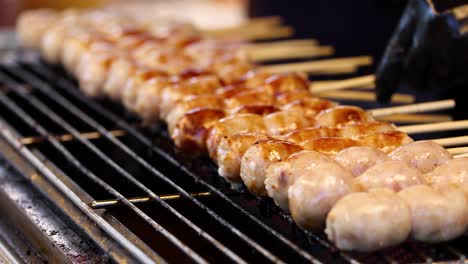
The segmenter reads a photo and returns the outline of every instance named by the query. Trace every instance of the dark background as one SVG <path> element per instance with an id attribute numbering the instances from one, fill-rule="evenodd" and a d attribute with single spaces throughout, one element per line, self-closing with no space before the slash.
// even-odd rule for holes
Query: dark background
<path id="1" fill-rule="evenodd" d="M 249 6 L 249 15 L 252 17 L 278 15 L 284 18 L 285 23 L 294 27 L 298 38 L 317 38 L 324 44 L 331 45 L 336 48 L 337 56 L 347 56 L 370 55 L 374 57 L 375 61 L 374 68 L 379 60 L 392 33 L 398 22 L 407 1 L 401 0 L 357 0 L 353 1 L 347 0 L 251 0 Z"/>

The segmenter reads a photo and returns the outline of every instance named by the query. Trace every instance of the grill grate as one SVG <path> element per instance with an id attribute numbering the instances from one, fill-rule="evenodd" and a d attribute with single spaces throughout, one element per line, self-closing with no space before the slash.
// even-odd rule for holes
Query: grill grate
<path id="1" fill-rule="evenodd" d="M 122 108 L 106 101 L 93 101 L 81 94 L 72 80 L 60 69 L 45 65 L 37 57 L 25 56 L 20 52 L 14 54 L 0 69 L 0 82 L 4 87 L 0 94 L 0 109 L 4 120 L 0 122 L 2 135 L 8 139 L 33 162 L 39 167 L 46 161 L 51 162 L 96 200 L 117 200 L 122 206 L 106 207 L 107 211 L 114 216 L 164 259 L 179 261 L 203 262 L 226 261 L 241 263 L 258 261 L 269 262 L 355 263 L 464 261 L 466 250 L 463 246 L 465 237 L 450 243 L 432 246 L 414 243 L 372 254 L 347 253 L 338 250 L 320 234 L 312 234 L 299 229 L 268 200 L 259 200 L 245 192 L 232 192 L 228 184 L 221 179 L 210 161 L 191 157 L 175 149 L 165 132 L 165 126 L 160 124 L 150 128 L 138 126 L 134 117 L 128 116 Z M 61 189 L 110 235 L 142 262 L 150 262 L 149 257 L 141 250 L 117 233 L 78 196 L 69 192 L 63 183 L 57 182 L 57 186 Z M 136 197 L 147 197 L 152 203 L 134 203 Z M 14 128 L 16 134 L 4 128 L 7 124 Z M 44 156 L 39 158 L 30 151 L 38 151 Z"/>

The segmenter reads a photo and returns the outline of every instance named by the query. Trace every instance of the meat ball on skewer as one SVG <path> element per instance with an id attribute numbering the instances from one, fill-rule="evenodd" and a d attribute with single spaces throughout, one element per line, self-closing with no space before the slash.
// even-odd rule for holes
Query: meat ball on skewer
<path id="1" fill-rule="evenodd" d="M 350 125 L 354 124 L 371 122 L 375 121 L 371 115 L 371 114 L 358 107 L 350 106 L 338 106 L 325 110 L 321 112 L 316 116 L 316 120 L 319 125 L 330 127 L 337 127 L 339 128 L 346 125 Z"/>
<path id="2" fill-rule="evenodd" d="M 367 146 L 372 146 L 377 148 L 381 150 L 386 153 L 388 153 L 400 147 L 414 142 L 412 138 L 411 138 L 406 134 L 400 131 L 385 131 L 383 132 L 379 132 L 362 136 L 357 139 L 362 145 Z"/>
<path id="3" fill-rule="evenodd" d="M 468 204 L 464 192 L 458 187 L 454 185 L 448 185 L 435 187 L 431 187 L 427 185 L 418 185 L 402 190 L 397 194 L 409 205 L 412 215 L 412 224 L 411 237 L 417 241 L 426 242 L 439 242 L 451 240 L 463 234 L 466 230 L 468 223 Z"/>
<path id="4" fill-rule="evenodd" d="M 274 74 L 269 77 L 265 81 L 265 88 L 274 92 L 275 93 L 287 91 L 298 91 L 300 90 L 305 91 L 309 91 L 309 82 L 306 74 L 297 72 L 285 72 L 287 73 Z"/>
<path id="5" fill-rule="evenodd" d="M 150 123 L 155 121 L 160 120 L 159 110 L 160 102 L 160 92 L 168 86 L 168 81 L 164 78 L 159 78 L 151 78 L 143 82 L 140 89 L 138 89 L 135 101 L 133 110 L 138 116 L 142 118 L 143 122 Z M 170 134 L 173 134 L 174 127 L 171 127 Z"/>
<path id="6" fill-rule="evenodd" d="M 351 171 L 353 175 L 357 177 L 363 173 L 368 169 L 379 163 L 380 163 L 389 159 L 387 155 L 382 151 L 376 148 L 372 147 L 356 146 L 358 147 L 351 147 L 344 149 L 336 154 L 334 158 L 341 165 L 345 168 Z"/>
<path id="7" fill-rule="evenodd" d="M 281 110 L 275 107 L 276 106 L 268 105 L 246 105 L 235 109 L 236 110 L 231 112 L 233 115 L 238 114 L 243 114 L 250 113 L 264 116 L 273 113 L 280 111 Z"/>
<path id="8" fill-rule="evenodd" d="M 160 83 L 157 85 L 160 87 L 166 87 L 169 83 L 169 77 L 167 73 L 162 71 L 157 70 L 153 70 L 146 68 L 140 68 L 127 80 L 126 84 L 123 89 L 122 98 L 123 103 L 127 110 L 135 112 L 136 104 L 138 99 L 138 95 L 141 90 L 141 87 L 148 81 L 152 79 Z"/>
<path id="9" fill-rule="evenodd" d="M 393 131 L 397 130 L 393 124 L 382 122 L 367 122 L 365 123 L 361 123 L 344 126 L 342 126 L 339 132 L 339 136 L 353 139 L 357 140 L 363 136 L 382 132 Z"/>
<path id="10" fill-rule="evenodd" d="M 261 131 L 244 129 L 236 130 L 236 126 L 230 129 L 234 132 L 227 134 L 219 134 L 214 141 L 214 136 L 208 136 L 207 140 L 207 144 L 210 155 L 215 160 L 217 141 L 223 136 L 233 135 L 237 133 L 255 132 L 266 133 L 270 135 L 277 135 L 286 132 L 290 129 L 305 126 L 310 126 L 313 121 L 313 118 L 304 118 L 301 112 L 296 109 L 290 111 L 281 111 L 268 114 L 260 121 L 261 116 L 257 114 L 255 118 L 251 117 L 249 119 L 256 119 L 248 122 L 265 125 L 264 131 Z M 242 109 L 246 111 L 256 111 L 260 114 L 269 113 L 267 112 L 277 110 L 269 106 L 264 106 L 258 105 L 256 106 L 250 106 Z M 184 121 L 185 122 L 184 126 L 194 126 L 188 124 L 189 119 L 185 118 Z M 210 134 L 217 133 L 218 128 L 215 126 Z M 170 127 L 176 127 L 177 125 L 170 124 Z M 235 114 L 233 116 L 239 116 L 239 114 Z M 219 111 L 223 111 L 222 109 L 218 109 Z M 179 118 L 176 123 L 181 120 Z"/>
<path id="11" fill-rule="evenodd" d="M 379 163 L 368 169 L 355 179 L 365 190 L 377 188 L 388 188 L 398 192 L 398 191 L 414 185 L 424 184 L 424 179 L 422 173 L 414 167 L 412 167 L 401 161 L 388 160 Z"/>
<path id="12" fill-rule="evenodd" d="M 311 150 L 330 155 L 334 154 L 342 149 L 352 146 L 360 145 L 359 143 L 351 139 L 343 138 L 320 138 L 311 140 L 304 142 L 300 145 L 295 145 L 291 143 L 286 143 L 282 141 L 278 141 L 277 143 L 269 142 L 269 144 L 260 144 L 257 146 L 253 146 L 252 149 L 245 158 L 241 160 L 240 167 L 244 166 L 244 169 L 240 168 L 244 175 L 240 177 L 249 180 L 251 184 L 253 181 L 258 182 L 265 178 L 266 171 L 260 171 L 260 169 L 264 169 L 275 161 L 285 158 L 286 157 L 278 153 L 287 154 L 292 154 L 293 150 L 299 151 L 303 149 L 306 150 Z M 263 192 L 264 185 L 255 183 L 255 187 L 251 188 L 258 192 Z M 271 149 L 278 146 L 278 150 Z M 251 164 L 255 161 L 255 165 Z"/>
<path id="13" fill-rule="evenodd" d="M 398 195 L 390 189 L 374 189 L 367 192 L 361 192 L 349 194 L 338 201 L 333 207 L 327 216 L 325 232 L 330 240 L 341 250 L 352 250 L 365 252 L 369 252 L 396 245 L 406 240 L 411 231 L 412 224 L 411 210 L 406 202 Z"/>
<path id="14" fill-rule="evenodd" d="M 339 199 L 348 194 L 359 190 L 358 186 L 354 183 L 352 174 L 347 170 L 336 163 L 319 164 L 316 168 L 300 171 L 296 181 L 290 187 L 288 193 L 289 203 L 289 207 L 292 217 L 297 224 L 305 229 L 316 230 L 323 228 L 325 224 L 325 220 L 328 213 L 332 207 Z"/>
<path id="15" fill-rule="evenodd" d="M 75 72 L 78 80 L 80 89 L 87 95 L 91 97 L 100 97 L 104 95 L 103 85 L 105 84 L 112 61 L 119 55 L 111 51 L 113 44 L 106 41 L 100 41 L 92 44 L 87 51 L 84 52 L 79 61 Z"/>
<path id="16" fill-rule="evenodd" d="M 205 142 L 207 138 L 207 133 L 209 128 L 225 116 L 224 111 L 218 109 L 200 108 L 188 112 L 178 121 L 173 133 L 171 135 L 175 145 L 185 151 L 195 154 L 200 154 L 206 151 L 206 147 Z"/>
<path id="17" fill-rule="evenodd" d="M 72 39 L 78 36 L 91 35 L 96 38 L 100 35 L 96 28 L 90 29 L 91 25 L 96 22 L 85 18 L 86 14 L 74 9 L 69 9 L 60 14 L 60 18 L 44 32 L 40 42 L 40 50 L 42 55 L 47 62 L 55 64 L 63 61 L 65 53 L 64 52 L 65 44 L 68 39 Z"/>
<path id="18" fill-rule="evenodd" d="M 418 141 L 416 142 L 402 146 L 389 154 L 389 157 L 394 160 L 398 160 L 407 162 L 424 173 L 428 173 L 449 160 L 452 159 L 452 155 L 444 148 L 438 144 L 431 141 Z"/>
<path id="19" fill-rule="evenodd" d="M 265 81 L 273 75 L 273 74 L 266 71 L 264 71 L 253 68 L 254 69 L 251 69 L 242 76 L 239 77 L 235 82 L 231 83 L 231 85 L 238 86 L 238 85 L 246 87 L 259 87 L 265 84 Z"/>
<path id="20" fill-rule="evenodd" d="M 67 34 L 67 27 L 70 26 L 63 23 L 58 23 L 53 25 L 45 31 L 40 41 L 39 47 L 41 52 L 41 56 L 43 57 L 46 62 L 53 64 L 59 63 L 61 59 L 62 52 L 64 40 Z"/>
<path id="21" fill-rule="evenodd" d="M 390 131 L 395 130 L 390 124 L 377 122 L 371 122 L 369 123 L 362 123 L 344 126 L 340 128 L 327 127 L 323 126 L 313 127 L 300 129 L 291 132 L 279 137 L 284 140 L 286 140 L 297 143 L 301 143 L 308 140 L 320 137 L 342 137 L 351 139 L 358 140 L 364 136 L 370 135 L 378 133 Z M 390 144 L 392 142 L 395 144 L 394 140 L 386 144 Z M 369 138 L 367 141 L 373 143 Z M 388 135 L 389 140 L 392 135 Z"/>
<path id="22" fill-rule="evenodd" d="M 17 21 L 16 30 L 17 39 L 21 45 L 26 48 L 38 49 L 40 46 L 42 38 L 45 32 L 54 24 L 61 18 L 60 13 L 57 12 L 51 9 L 40 9 L 42 10 L 26 11 L 21 13 Z"/>
<path id="23" fill-rule="evenodd" d="M 217 161 L 217 151 L 218 145 L 222 138 L 228 136 L 232 136 L 239 133 L 266 133 L 266 128 L 262 116 L 253 114 L 240 114 L 231 116 L 224 118 L 213 124 L 208 133 L 206 139 L 206 145 L 210 156 L 213 160 Z"/>
<path id="24" fill-rule="evenodd" d="M 317 127 L 313 127 L 300 129 L 278 136 L 280 139 L 292 142 L 299 144 L 308 140 L 319 138 L 335 137 L 338 136 L 339 130 L 335 128 L 323 127 L 324 126 L 319 126 Z"/>
<path id="25" fill-rule="evenodd" d="M 244 76 L 252 69 L 252 65 L 249 63 L 235 59 L 234 60 L 221 58 L 221 60 L 216 60 L 213 64 L 208 67 L 211 71 L 216 72 L 219 78 L 221 79 L 222 83 L 229 85 L 229 84 L 233 84 L 243 76 Z"/>
<path id="26" fill-rule="evenodd" d="M 311 150 L 319 152 L 330 156 L 336 154 L 344 149 L 355 146 L 360 146 L 359 142 L 348 138 L 338 137 L 322 137 L 324 138 L 319 138 L 306 141 L 299 144 L 306 150 Z"/>
<path id="27" fill-rule="evenodd" d="M 123 96 L 124 87 L 127 81 L 136 71 L 138 67 L 129 57 L 125 56 L 118 56 L 112 63 L 110 67 L 106 81 L 103 86 L 104 93 L 111 99 L 115 101 L 120 101 Z"/>
<path id="28" fill-rule="evenodd" d="M 219 175 L 231 182 L 241 182 L 240 173 L 240 166 L 241 160 L 244 155 L 245 151 L 256 142 L 260 140 L 266 140 L 271 139 L 264 134 L 254 133 L 241 133 L 228 137 L 222 137 L 218 145 L 216 154 L 217 160 L 215 160 L 218 166 L 218 171 Z"/>
<path id="29" fill-rule="evenodd" d="M 63 42 L 63 46 L 61 52 L 62 63 L 65 69 L 69 72 L 74 74 L 76 73 L 76 69 L 82 56 L 89 48 L 92 43 L 101 38 L 98 36 L 96 32 L 89 32 L 79 28 L 71 30 L 69 34 L 74 37 L 66 37 Z"/>
<path id="30" fill-rule="evenodd" d="M 468 158 L 456 158 L 447 161 L 435 169 L 431 172 L 424 175 L 427 182 L 433 185 L 441 185 L 454 184 L 460 186 L 466 193 L 468 198 Z"/>
<path id="31" fill-rule="evenodd" d="M 179 118 L 185 113 L 200 107 L 207 108 L 218 108 L 217 105 L 213 105 L 213 100 L 207 100 L 207 98 L 200 98 L 203 100 L 188 100 L 195 97 L 209 94 L 218 83 L 218 79 L 211 75 L 204 76 L 202 72 L 193 72 L 191 73 L 183 73 L 176 76 L 172 76 L 167 79 L 161 78 L 151 78 L 143 83 L 141 88 L 132 90 L 130 94 L 134 101 L 130 101 L 126 96 L 124 97 L 129 104 L 134 103 L 133 110 L 147 122 L 159 119 L 165 120 L 171 129 L 170 132 L 171 134 Z M 187 105 L 192 107 L 184 108 L 184 112 L 180 112 L 180 108 L 176 111 L 179 115 L 173 118 L 173 123 L 168 122 L 168 114 L 172 111 L 180 104 L 184 105 L 184 100 L 190 101 Z M 164 91 L 173 89 L 172 94 L 170 95 Z M 202 101 L 208 103 L 202 105 Z M 161 111 L 170 111 L 164 113 Z M 196 80 L 200 81 L 197 84 Z"/>
<path id="32" fill-rule="evenodd" d="M 265 187 L 266 170 L 269 165 L 287 158 L 291 155 L 302 150 L 302 147 L 296 144 L 286 141 L 269 140 L 265 141 L 261 141 L 249 147 L 241 159 L 240 172 L 240 176 L 244 183 L 251 193 L 260 196 L 266 196 L 267 194 Z"/>
<path id="33" fill-rule="evenodd" d="M 301 146 L 293 143 L 294 141 L 301 142 L 306 137 L 310 139 L 323 137 L 328 135 L 335 134 L 335 130 L 323 127 L 313 128 L 292 132 L 281 137 L 284 140 L 273 140 L 260 142 L 250 147 L 244 154 L 244 156 L 241 161 L 241 177 L 249 190 L 258 195 L 265 195 L 266 193 L 264 182 L 266 175 L 266 168 L 271 164 L 277 161 L 280 161 L 297 152 L 304 150 Z M 319 143 L 315 144 L 318 148 Z"/>
<path id="34" fill-rule="evenodd" d="M 219 79 L 213 75 L 202 75 L 200 76 L 194 77 L 183 80 L 175 84 L 173 84 L 162 90 L 161 94 L 159 94 L 160 98 L 160 114 L 161 118 L 165 119 L 170 110 L 175 106 L 176 102 L 185 98 L 192 95 L 213 94 L 220 85 Z"/>
<path id="35" fill-rule="evenodd" d="M 274 98 L 270 93 L 266 92 L 262 89 L 250 89 L 246 91 L 237 94 L 230 97 L 225 100 L 225 107 L 231 114 L 241 107 L 247 105 L 255 105 L 259 104 L 264 105 L 274 105 Z"/>
<path id="36" fill-rule="evenodd" d="M 289 188 L 296 180 L 299 176 L 304 174 L 306 170 L 314 170 L 319 166 L 327 163 L 331 163 L 338 165 L 331 157 L 321 153 L 313 151 L 302 151 L 292 155 L 280 162 L 276 162 L 267 167 L 266 172 L 265 186 L 269 197 L 273 198 L 274 202 L 282 209 L 287 212 L 289 212 L 289 205 L 288 192 Z"/>
<path id="37" fill-rule="evenodd" d="M 310 116 L 305 116 L 301 110 L 295 109 L 286 110 L 280 111 L 267 115 L 263 118 L 267 131 L 269 135 L 280 135 L 297 129 L 314 126 L 315 124 L 315 119 Z"/>
<path id="38" fill-rule="evenodd" d="M 376 164 L 389 159 L 385 153 L 374 147 L 362 147 L 360 142 L 348 138 L 334 137 L 326 137 L 327 134 L 334 135 L 336 130 L 323 127 L 317 127 L 288 133 L 281 139 L 299 142 L 306 140 L 297 146 L 301 147 L 288 148 L 288 151 L 298 151 L 301 149 L 316 151 L 331 156 L 337 154 L 335 157 L 336 161 L 349 170 L 356 176 L 360 175 L 364 171 Z M 241 177 L 251 182 L 255 180 L 260 181 L 265 178 L 266 172 L 260 171 L 275 162 L 270 159 L 270 153 L 284 153 L 282 147 L 285 143 L 279 140 L 278 143 L 270 142 L 267 144 L 257 144 L 257 146 L 252 146 L 252 151 L 247 150 L 245 154 L 246 158 L 241 160 L 241 173 Z M 262 184 L 257 184 L 252 188 L 255 193 L 262 193 L 264 188 Z M 278 151 L 273 148 L 278 146 Z M 281 159 L 286 158 L 281 155 Z M 289 154 L 294 153 L 285 152 Z M 305 139 L 310 138 L 310 140 Z"/>
<path id="39" fill-rule="evenodd" d="M 322 111 L 337 106 L 337 103 L 319 98 L 311 96 L 311 95 L 307 90 L 303 95 L 298 92 L 290 93 L 291 95 L 300 97 L 297 99 L 289 97 L 284 99 L 284 101 L 289 103 L 283 105 L 281 108 L 285 110 L 290 109 L 294 109 L 305 110 L 304 114 L 310 116 L 317 114 Z"/>
<path id="40" fill-rule="evenodd" d="M 224 105 L 222 100 L 219 96 L 213 95 L 196 95 L 185 98 L 177 103 L 174 108 L 170 110 L 166 117 L 166 122 L 168 126 L 168 130 L 171 135 L 178 120 L 187 112 L 199 108 L 203 108 L 222 109 Z M 147 111 L 139 111 L 142 113 Z M 157 103 L 156 101 L 152 104 Z"/>

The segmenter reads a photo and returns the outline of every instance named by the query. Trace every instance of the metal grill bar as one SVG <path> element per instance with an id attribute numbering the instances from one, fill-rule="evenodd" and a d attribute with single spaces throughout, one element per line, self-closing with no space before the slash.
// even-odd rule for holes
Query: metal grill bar
<path id="1" fill-rule="evenodd" d="M 71 95 L 85 105 L 111 121 L 136 139 L 141 143 L 154 151 L 154 152 L 182 170 L 186 174 L 197 180 L 198 183 L 207 188 L 215 195 L 225 201 L 244 216 L 255 222 L 261 228 L 268 232 L 285 245 L 295 251 L 304 258 L 311 262 L 317 262 L 318 260 L 307 252 L 297 246 L 275 230 L 270 227 L 229 198 L 221 191 L 196 175 L 189 169 L 163 150 L 153 145 L 149 139 L 139 132 L 128 123 L 122 119 L 101 106 L 91 101 L 77 90 L 75 86 L 68 80 L 59 76 L 50 70 L 48 67 L 37 64 L 33 70 L 49 79 L 53 78 L 58 88 Z M 348 254 L 337 250 L 332 244 L 327 241 L 312 235 L 317 242 L 329 250 L 338 254 L 349 262 L 357 263 L 359 262 Z M 29 74 L 23 70 L 15 68 L 15 71 L 20 72 L 21 77 L 25 78 L 25 74 Z M 47 91 L 47 95 L 56 96 L 56 92 L 52 91 Z"/>
<path id="2" fill-rule="evenodd" d="M 271 261 L 276 262 L 280 261 L 277 257 L 250 238 L 241 232 L 210 209 L 192 197 L 188 193 L 166 177 L 157 170 L 142 159 L 108 131 L 97 123 L 84 113 L 75 107 L 64 98 L 58 96 L 53 98 L 58 103 L 85 122 L 100 132 L 105 137 L 124 151 L 150 171 L 156 176 L 168 183 L 178 191 L 212 216 L 216 220 L 226 227 L 234 234 L 241 238 L 253 248 L 258 251 Z M 191 222 L 162 200 L 154 193 L 113 161 L 93 144 L 84 138 L 80 137 L 80 133 L 64 120 L 51 111 L 33 96 L 20 93 L 18 94 L 22 96 L 42 112 L 46 114 L 58 124 L 65 128 L 71 134 L 95 153 L 103 160 L 110 165 L 123 176 L 137 186 L 153 199 L 157 201 L 198 232 L 206 239 L 211 242 L 219 249 L 224 251 L 231 258 L 236 261 L 242 262 L 241 258 L 236 255 L 220 243 Z M 53 91 L 44 83 L 40 79 L 30 80 L 36 86 L 40 85 L 43 89 L 47 89 L 47 95 L 52 95 Z M 27 77 L 34 78 L 23 71 L 21 75 L 24 79 Z M 4 76 L 3 78 L 12 81 L 10 77 Z M 19 90 L 24 90 L 22 86 Z"/>
<path id="3" fill-rule="evenodd" d="M 62 190 L 64 195 L 68 198 L 90 218 L 111 237 L 137 259 L 142 263 L 155 263 L 151 259 L 132 243 L 123 236 L 99 215 L 88 207 L 89 206 L 85 203 L 75 194 L 46 167 L 43 162 L 39 159 L 28 149 L 23 147 L 18 137 L 15 136 L 9 128 L 7 128 L 4 120 L 0 118 L 0 133 L 14 148 L 26 158 L 50 181 L 59 189 Z M 0 101 L 4 101 L 4 95 L 0 93 Z"/>
<path id="4" fill-rule="evenodd" d="M 279 259 L 268 251 L 255 242 L 208 208 L 192 197 L 185 191 L 176 184 L 166 177 L 131 150 L 119 140 L 111 135 L 105 128 L 98 124 L 88 116 L 80 110 L 76 108 L 73 104 L 57 93 L 41 80 L 36 78 L 29 73 L 18 67 L 14 67 L 14 72 L 19 74 L 21 78 L 27 79 L 30 83 L 35 84 L 35 88 L 37 88 L 44 92 L 44 94 L 50 97 L 55 101 L 101 133 L 101 134 L 127 153 L 133 158 L 149 170 L 156 176 L 169 184 L 182 194 L 211 215 L 219 222 L 225 226 L 236 235 L 241 238 L 268 258 L 273 261 L 279 261 Z M 292 247 L 305 258 L 312 262 L 316 262 L 319 261 L 306 252 L 298 248 L 288 241 L 290 246 L 294 246 Z M 151 191 L 141 184 L 138 186 L 141 188 L 151 196 Z M 255 221 L 266 227 L 265 225 L 252 216 Z M 231 201 L 230 199 L 223 195 L 225 200 Z M 94 150 L 100 152 L 96 147 Z M 147 145 L 151 147 L 151 142 Z M 127 174 L 127 178 L 132 176 Z M 247 212 L 242 209 L 245 214 Z M 271 229 L 267 227 L 271 233 Z M 117 122 L 123 122 L 115 120 Z"/>
<path id="5" fill-rule="evenodd" d="M 93 201 L 90 205 L 93 209 L 97 209 L 106 208 L 113 206 L 119 205 L 121 203 L 117 200 L 101 200 L 97 201 Z M 153 198 L 149 197 L 138 197 L 136 198 L 128 198 L 129 201 L 135 204 L 140 203 L 144 203 L 151 202 Z M 171 200 L 178 199 L 182 197 L 180 194 L 174 194 L 172 195 L 159 195 L 160 199 L 165 201 L 167 200 Z M 191 196 L 196 197 L 204 197 L 212 195 L 208 192 L 203 192 L 201 193 L 192 193 Z"/>
<path id="6" fill-rule="evenodd" d="M 48 134 L 46 130 L 40 125 L 30 116 L 20 108 L 16 104 L 3 94 L 0 94 L 0 101 L 31 126 L 36 128 L 37 131 L 44 137 L 62 154 L 79 170 L 85 175 L 99 185 L 123 204 L 133 211 L 152 226 L 157 231 L 195 261 L 199 263 L 207 263 L 204 259 L 196 253 L 165 229 L 153 220 L 142 211 L 130 202 L 122 195 L 95 175 L 85 167 L 56 139 Z M 79 133 L 78 133 L 72 129 L 69 132 L 79 139 Z M 1 77 L 6 81 L 9 77 L 0 74 Z M 37 102 L 33 98 L 29 97 L 31 103 Z M 16 87 L 21 92 L 21 85 Z M 25 95 L 22 93 L 16 93 L 20 95 Z"/>
<path id="7" fill-rule="evenodd" d="M 45 95 L 57 102 L 57 97 L 66 104 L 58 103 L 95 129 L 95 126 L 87 122 L 79 115 L 83 114 L 85 118 L 90 118 L 84 112 L 77 108 L 73 102 L 79 101 L 78 106 L 82 103 L 87 107 L 103 117 L 104 124 L 110 121 L 126 132 L 127 136 L 136 139 L 142 144 L 146 146 L 173 165 L 176 166 L 186 174 L 196 179 L 199 184 L 207 188 L 216 197 L 218 197 L 229 204 L 243 215 L 247 217 L 260 227 L 271 234 L 285 245 L 294 250 L 305 259 L 312 261 L 317 261 L 310 254 L 294 244 L 287 238 L 273 229 L 253 214 L 243 208 L 239 202 L 228 197 L 223 191 L 207 181 L 198 177 L 196 173 L 180 162 L 164 149 L 152 144 L 151 140 L 133 127 L 128 122 L 116 115 L 97 103 L 82 95 L 70 81 L 66 78 L 59 76 L 49 68 L 41 64 L 37 61 L 32 61 L 36 65 L 31 65 L 29 61 L 27 65 L 10 65 L 7 71 L 21 79 L 33 84 L 37 84 L 37 81 L 42 82 L 40 86 L 34 85 L 34 88 L 40 90 Z M 321 236 L 305 232 L 311 244 L 318 244 L 333 253 L 337 254 L 347 261 L 353 263 L 383 261 L 390 263 L 394 263 L 401 260 L 401 254 L 405 254 L 403 258 L 411 258 L 411 261 L 436 261 L 441 259 L 438 253 L 434 253 L 431 247 L 429 251 L 427 246 L 421 247 L 417 244 L 410 244 L 408 248 L 402 246 L 401 253 L 397 252 L 395 257 L 393 250 L 379 252 L 373 255 L 365 254 L 349 254 L 339 251 L 329 242 Z M 144 158 L 139 156 L 120 141 L 111 135 L 106 135 L 109 131 L 99 124 L 95 122 L 95 119 L 89 119 L 102 129 L 97 129 L 105 138 L 120 147 L 119 143 L 130 151 L 128 154 L 146 168 L 145 163 L 149 166 L 148 170 L 154 169 Z M 465 255 L 447 244 L 443 244 L 434 248 L 440 247 L 461 261 L 465 260 Z M 70 101 L 56 91 L 52 89 L 50 85 L 38 78 L 54 82 L 56 87 L 70 96 Z M 72 112 L 67 104 L 78 110 L 80 112 Z M 415 255 L 419 255 L 419 260 L 415 260 Z M 162 174 L 162 178 L 168 178 Z M 143 165 L 140 160 L 144 162 Z"/>
<path id="8" fill-rule="evenodd" d="M 318 237 L 319 236 L 310 235 L 309 233 L 309 237 L 313 238 L 315 240 L 320 244 L 328 249 L 328 250 L 336 252 L 336 248 L 327 241 Z M 341 256 L 348 261 L 352 263 L 356 263 L 358 262 L 356 259 L 345 253 L 338 251 Z M 391 258 L 387 256 L 383 259 L 390 260 L 391 260 Z M 422 256 L 424 256 L 424 252 L 423 254 L 420 250 L 419 252 L 420 252 Z M 426 257 L 422 259 L 429 259 L 431 258 Z"/>
<path id="9" fill-rule="evenodd" d="M 23 137 L 25 138 L 21 138 L 21 143 L 25 145 L 35 144 L 40 143 L 47 140 L 45 139 L 47 138 L 39 137 Z M 86 139 L 96 139 L 101 137 L 100 133 L 94 132 L 90 132 L 86 133 L 81 133 L 80 136 Z M 70 134 L 66 134 L 62 135 L 55 136 L 59 141 L 63 142 L 70 141 L 74 140 L 74 136 Z M 111 134 L 117 137 L 125 135 L 125 132 L 121 130 L 113 130 L 115 131 L 110 131 Z"/>
<path id="10" fill-rule="evenodd" d="M 113 161 L 108 158 L 105 154 L 89 141 L 81 137 L 78 131 L 77 131 L 69 124 L 49 109 L 32 95 L 26 95 L 22 93 L 17 93 L 26 99 L 39 110 L 49 116 L 54 121 L 62 126 L 79 141 L 89 148 L 103 160 L 114 168 L 118 172 L 149 195 L 151 199 L 158 202 L 192 228 L 207 240 L 211 242 L 216 247 L 225 253 L 228 257 L 237 262 L 243 262 L 243 260 L 216 240 L 183 216 L 161 199 L 154 193 L 146 187 Z M 265 250 L 266 256 L 270 258 L 273 261 L 279 261 Z M 107 131 L 101 133 L 106 137 L 112 134 Z M 23 90 L 22 87 L 16 87 L 14 92 Z M 146 220 L 154 221 L 148 217 Z M 251 244 L 252 248 L 256 246 L 255 244 Z M 99 127 L 103 130 L 105 128 Z"/>

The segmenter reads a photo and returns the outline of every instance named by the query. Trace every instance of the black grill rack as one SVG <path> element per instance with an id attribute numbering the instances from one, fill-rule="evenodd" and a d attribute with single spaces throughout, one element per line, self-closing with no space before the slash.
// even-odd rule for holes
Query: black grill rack
<path id="1" fill-rule="evenodd" d="M 105 101 L 91 100 L 80 93 L 75 82 L 61 68 L 45 65 L 36 54 L 21 51 L 11 51 L 0 66 L 0 134 L 7 141 L 66 197 L 136 261 L 144 263 L 158 262 L 166 260 L 179 263 L 192 262 L 229 262 L 350 263 L 465 262 L 468 251 L 466 236 L 449 243 L 433 245 L 408 242 L 401 246 L 370 254 L 363 254 L 339 251 L 325 237 L 323 233 L 313 234 L 301 230 L 268 199 L 259 199 L 242 190 L 233 191 L 228 184 L 218 176 L 215 166 L 208 159 L 192 157 L 189 153 L 182 153 L 174 147 L 163 124 L 145 127 L 118 105 Z M 132 237 L 123 232 L 101 214 L 102 208 L 128 230 Z"/>

